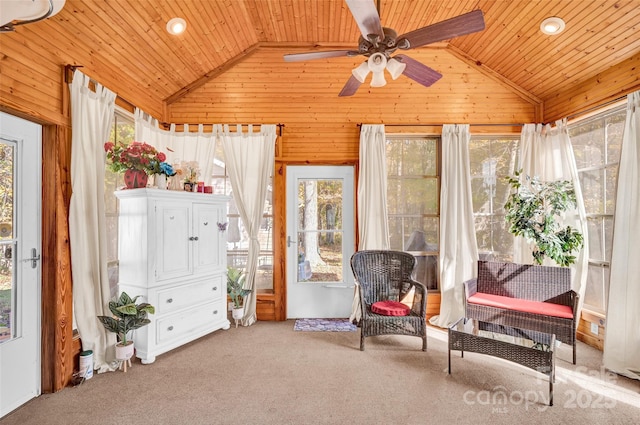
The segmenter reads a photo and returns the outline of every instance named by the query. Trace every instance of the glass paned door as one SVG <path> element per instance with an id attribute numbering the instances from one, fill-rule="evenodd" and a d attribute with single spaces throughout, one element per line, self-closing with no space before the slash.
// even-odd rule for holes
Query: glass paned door
<path id="1" fill-rule="evenodd" d="M 40 393 L 40 321 L 41 315 L 40 280 L 41 178 L 41 126 L 7 114 L 0 113 L 0 418 Z"/>
<path id="2" fill-rule="evenodd" d="M 353 167 L 329 166 L 289 166 L 287 173 L 287 318 L 317 318 L 346 317 L 350 315 L 354 292 L 354 285 L 349 260 L 354 251 L 354 220 Z"/>
<path id="3" fill-rule="evenodd" d="M 14 195 L 15 143 L 0 139 L 0 344 L 15 337 L 15 308 L 14 259 L 15 245 L 14 230 L 15 226 L 13 201 Z"/>

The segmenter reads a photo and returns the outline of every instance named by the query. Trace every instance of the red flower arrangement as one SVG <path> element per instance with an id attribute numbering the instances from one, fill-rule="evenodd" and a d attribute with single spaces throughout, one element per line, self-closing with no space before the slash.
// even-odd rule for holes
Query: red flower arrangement
<path id="1" fill-rule="evenodd" d="M 143 171 L 147 174 L 156 174 L 159 164 L 166 160 L 166 156 L 163 152 L 158 152 L 154 147 L 146 143 L 134 141 L 130 145 L 116 144 L 109 142 L 105 143 L 104 148 L 107 154 L 108 165 L 112 172 L 124 172 L 128 170 L 139 170 Z"/>

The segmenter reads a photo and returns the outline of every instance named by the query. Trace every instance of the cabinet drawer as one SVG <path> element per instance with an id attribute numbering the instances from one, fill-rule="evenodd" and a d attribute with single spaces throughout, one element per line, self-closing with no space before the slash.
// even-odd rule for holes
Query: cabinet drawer
<path id="1" fill-rule="evenodd" d="M 158 290 L 155 305 L 158 315 L 162 315 L 168 313 L 190 306 L 218 299 L 221 297 L 223 289 L 223 275 L 218 275 L 199 282 Z"/>
<path id="2" fill-rule="evenodd" d="M 156 326 L 157 334 L 157 344 L 163 344 L 177 338 L 185 338 L 190 336 L 190 334 L 215 323 L 218 323 L 227 313 L 225 308 L 223 308 L 221 301 L 216 301 L 211 303 L 197 307 L 197 308 L 181 312 L 159 319 Z"/>

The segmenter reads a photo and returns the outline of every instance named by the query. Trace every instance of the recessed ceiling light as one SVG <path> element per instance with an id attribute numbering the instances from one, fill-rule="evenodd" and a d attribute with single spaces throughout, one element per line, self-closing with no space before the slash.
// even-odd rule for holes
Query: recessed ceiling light
<path id="1" fill-rule="evenodd" d="M 175 17 L 168 21 L 167 24 L 166 28 L 169 33 L 175 35 L 180 34 L 185 31 L 186 27 L 186 22 L 183 18 Z"/>
<path id="2" fill-rule="evenodd" d="M 556 35 L 562 32 L 565 28 L 565 22 L 561 18 L 557 17 L 549 17 L 542 21 L 540 28 L 543 33 L 549 35 Z"/>

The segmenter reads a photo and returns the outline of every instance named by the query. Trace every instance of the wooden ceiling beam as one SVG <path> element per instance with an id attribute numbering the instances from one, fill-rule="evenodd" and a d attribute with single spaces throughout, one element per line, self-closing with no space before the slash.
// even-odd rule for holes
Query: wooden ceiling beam
<path id="1" fill-rule="evenodd" d="M 447 49 L 451 54 L 475 69 L 479 71 L 484 75 L 508 88 L 524 100 L 539 108 L 543 104 L 543 100 L 511 81 L 507 78 L 483 64 L 482 62 L 470 56 L 466 53 L 458 48 L 450 44 Z M 542 111 L 538 111 L 536 114 L 540 113 Z"/>
<path id="2" fill-rule="evenodd" d="M 162 102 L 168 106 L 182 98 L 205 84 L 209 81 L 250 57 L 254 53 L 256 52 L 260 45 L 260 43 L 255 43 L 232 58 L 221 65 L 206 73 L 201 77 L 164 99 Z"/>

